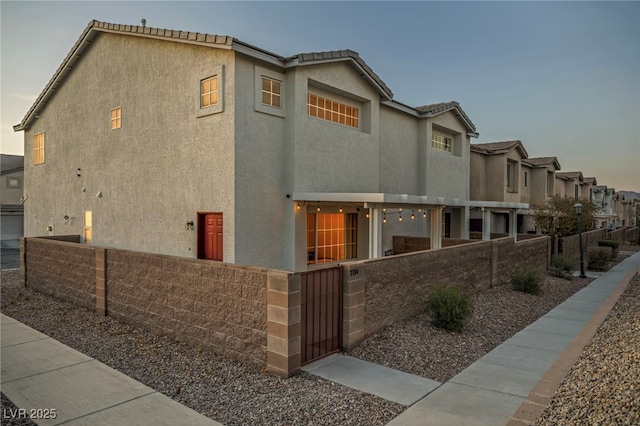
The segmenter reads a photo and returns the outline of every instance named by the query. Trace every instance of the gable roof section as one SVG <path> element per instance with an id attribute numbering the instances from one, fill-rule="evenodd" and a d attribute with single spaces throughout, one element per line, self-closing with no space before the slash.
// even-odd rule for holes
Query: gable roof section
<path id="1" fill-rule="evenodd" d="M 2 175 L 6 174 L 16 172 L 24 169 L 24 156 L 4 154 L 0 154 L 0 170 Z"/>
<path id="2" fill-rule="evenodd" d="M 597 185 L 597 181 L 595 177 L 584 177 L 583 179 L 583 183 L 586 184 L 588 184 Z"/>
<path id="3" fill-rule="evenodd" d="M 392 99 L 393 93 L 373 70 L 362 60 L 357 52 L 348 49 L 342 50 L 318 52 L 302 53 L 284 59 L 285 67 L 299 66 L 322 63 L 344 61 L 349 61 L 359 73 L 361 77 L 369 80 L 372 85 L 377 88 L 380 95 L 386 100 Z"/>
<path id="4" fill-rule="evenodd" d="M 581 182 L 583 181 L 583 177 L 582 172 L 578 171 L 573 171 L 571 172 L 556 172 L 556 177 L 563 180 L 573 180 L 577 179 Z"/>
<path id="5" fill-rule="evenodd" d="M 382 98 L 386 100 L 392 99 L 393 94 L 380 78 L 359 56 L 357 52 L 349 50 L 308 53 L 299 54 L 288 58 L 283 57 L 228 36 L 155 28 L 151 27 L 110 23 L 92 20 L 84 30 L 63 61 L 20 123 L 13 127 L 15 132 L 27 129 L 58 88 L 99 34 L 104 33 L 112 33 L 150 38 L 198 45 L 237 51 L 282 67 L 288 67 L 325 62 L 350 61 L 361 77 L 367 79 L 377 90 Z"/>
<path id="6" fill-rule="evenodd" d="M 556 157 L 537 157 L 535 158 L 531 158 L 523 159 L 523 163 L 535 168 L 542 168 L 552 166 L 557 170 L 561 169 L 560 165 Z"/>
<path id="7" fill-rule="evenodd" d="M 485 155 L 492 155 L 505 154 L 510 152 L 514 149 L 517 149 L 520 153 L 521 157 L 524 159 L 528 159 L 528 154 L 520 140 L 516 140 L 512 141 L 508 141 L 477 144 L 471 144 L 471 152 L 476 152 Z"/>

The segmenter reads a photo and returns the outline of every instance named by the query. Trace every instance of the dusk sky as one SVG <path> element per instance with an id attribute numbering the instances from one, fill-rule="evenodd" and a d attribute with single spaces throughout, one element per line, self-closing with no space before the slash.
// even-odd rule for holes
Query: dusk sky
<path id="1" fill-rule="evenodd" d="M 2 1 L 0 6 L 1 32 L 1 153 L 23 154 L 23 132 L 14 133 L 12 126 L 19 123 L 91 19 L 122 24 L 140 25 L 142 17 L 150 27 L 227 35 L 285 57 L 304 52 L 349 49 L 356 51 L 394 93 L 394 100 L 413 106 L 457 100 L 481 134 L 472 144 L 520 139 L 531 157 L 557 156 L 563 171 L 581 171 L 586 176 L 596 176 L 597 182 L 619 190 L 640 191 L 640 2 L 213 2 L 114 1 L 110 2 Z"/>

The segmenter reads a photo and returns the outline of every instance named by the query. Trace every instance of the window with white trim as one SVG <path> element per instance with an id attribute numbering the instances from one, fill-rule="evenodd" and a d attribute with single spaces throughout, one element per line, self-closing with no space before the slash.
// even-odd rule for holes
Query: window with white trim
<path id="1" fill-rule="evenodd" d="M 33 164 L 36 165 L 43 164 L 45 161 L 45 132 L 40 132 L 42 133 L 35 134 L 33 140 Z"/>
<path id="2" fill-rule="evenodd" d="M 433 148 L 448 152 L 452 152 L 452 138 L 436 132 L 432 132 L 432 146 Z"/>

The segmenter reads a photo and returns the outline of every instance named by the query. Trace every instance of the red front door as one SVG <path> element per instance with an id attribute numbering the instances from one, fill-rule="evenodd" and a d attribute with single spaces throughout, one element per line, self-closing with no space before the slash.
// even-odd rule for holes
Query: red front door
<path id="1" fill-rule="evenodd" d="M 223 218 L 222 213 L 208 213 L 199 215 L 199 253 L 198 257 L 204 259 L 219 261 L 223 261 Z"/>

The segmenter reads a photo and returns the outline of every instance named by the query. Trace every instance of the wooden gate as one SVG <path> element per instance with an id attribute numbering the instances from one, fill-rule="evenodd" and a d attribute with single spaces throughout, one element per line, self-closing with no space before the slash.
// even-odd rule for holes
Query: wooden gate
<path id="1" fill-rule="evenodd" d="M 305 272 L 301 277 L 301 363 L 305 364 L 339 351 L 342 345 L 342 310 L 343 306 L 342 283 L 342 268 L 338 266 L 330 268 Z"/>

